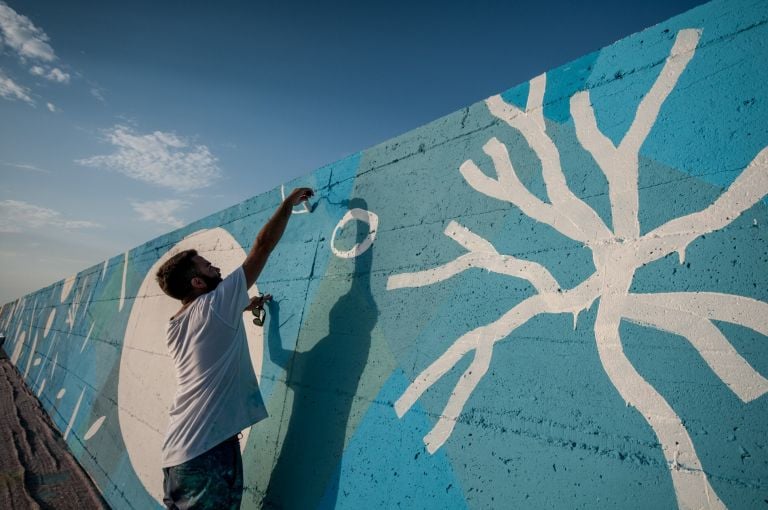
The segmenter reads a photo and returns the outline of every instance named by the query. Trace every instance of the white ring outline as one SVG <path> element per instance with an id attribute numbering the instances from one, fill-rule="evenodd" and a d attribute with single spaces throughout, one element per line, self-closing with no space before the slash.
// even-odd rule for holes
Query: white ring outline
<path id="1" fill-rule="evenodd" d="M 375 240 L 379 220 L 376 214 L 365 209 L 353 208 L 348 211 L 338 223 L 334 229 L 330 242 L 330 246 L 333 253 L 340 258 L 354 258 L 360 255 L 369 249 Z M 337 250 L 334 245 L 335 239 L 338 232 L 341 228 L 354 219 L 366 222 L 369 226 L 369 233 L 365 239 L 348 250 L 344 251 Z"/>

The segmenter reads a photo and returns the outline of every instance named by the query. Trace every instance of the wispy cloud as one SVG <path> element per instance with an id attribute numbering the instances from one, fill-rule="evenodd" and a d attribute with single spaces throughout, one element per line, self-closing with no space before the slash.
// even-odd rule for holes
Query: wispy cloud
<path id="1" fill-rule="evenodd" d="M 29 71 L 33 74 L 58 83 L 69 83 L 71 75 L 55 65 L 58 59 L 50 44 L 48 35 L 28 18 L 18 13 L 4 2 L 0 0 L 0 47 L 8 47 L 24 65 L 29 65 Z M 0 72 L 0 97 L 10 100 L 20 100 L 32 105 L 36 104 L 31 97 L 29 89 Z"/>
<path id="2" fill-rule="evenodd" d="M 155 201 L 138 201 L 130 202 L 133 208 L 140 216 L 143 221 L 150 221 L 178 228 L 184 225 L 184 221 L 175 216 L 178 211 L 187 207 L 190 203 L 180 200 L 171 199 L 173 200 Z"/>
<path id="3" fill-rule="evenodd" d="M 55 113 L 59 111 L 57 107 L 53 104 L 49 102 L 47 102 L 46 105 L 49 111 L 53 113 Z"/>
<path id="4" fill-rule="evenodd" d="M 0 70 L 0 97 L 10 100 L 21 100 L 31 105 L 35 104 L 34 100 L 30 97 L 30 90 L 18 84 L 4 74 L 2 70 Z"/>
<path id="5" fill-rule="evenodd" d="M 34 165 L 21 163 L 13 163 L 4 161 L 0 161 L 0 165 L 16 168 L 24 170 L 29 171 L 44 173 L 50 173 L 50 171 L 40 168 Z"/>
<path id="6" fill-rule="evenodd" d="M 104 97 L 103 93 L 103 89 L 102 89 L 98 87 L 94 86 L 90 88 L 90 94 L 101 103 L 106 103 L 105 97 Z"/>
<path id="7" fill-rule="evenodd" d="M 48 44 L 49 38 L 42 29 L 35 26 L 29 18 L 19 14 L 4 2 L 0 1 L 0 32 L 4 44 L 8 46 L 16 52 L 20 58 L 37 60 L 45 62 L 53 62 L 56 58 L 53 48 Z"/>
<path id="8" fill-rule="evenodd" d="M 203 188 L 209 186 L 222 175 L 216 158 L 205 145 L 192 143 L 188 140 L 173 133 L 157 131 L 147 134 L 136 133 L 132 128 L 122 125 L 117 125 L 106 131 L 106 140 L 116 148 L 115 152 L 108 155 L 100 155 L 77 160 L 82 165 L 116 171 L 134 179 L 183 192 Z"/>
<path id="9" fill-rule="evenodd" d="M 101 227 L 98 223 L 82 220 L 70 220 L 62 217 L 61 213 L 57 211 L 18 200 L 1 200 L 0 205 L 0 233 L 15 233 L 47 226 L 59 227 L 70 230 L 88 228 Z"/>
<path id="10" fill-rule="evenodd" d="M 30 68 L 30 73 L 34 75 L 43 77 L 51 81 L 54 81 L 60 83 L 68 83 L 71 75 L 55 67 L 51 69 L 36 65 Z"/>

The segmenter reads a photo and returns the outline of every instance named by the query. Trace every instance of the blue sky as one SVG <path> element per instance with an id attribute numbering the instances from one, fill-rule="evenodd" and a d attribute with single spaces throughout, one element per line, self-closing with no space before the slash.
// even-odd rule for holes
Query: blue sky
<path id="1" fill-rule="evenodd" d="M 318 167 L 396 136 L 703 3 L 699 1 L 504 2 L 500 1 L 434 2 L 203 2 L 195 1 L 69 2 L 0 0 L 0 303 L 8 302 L 185 224 L 273 188 Z"/>

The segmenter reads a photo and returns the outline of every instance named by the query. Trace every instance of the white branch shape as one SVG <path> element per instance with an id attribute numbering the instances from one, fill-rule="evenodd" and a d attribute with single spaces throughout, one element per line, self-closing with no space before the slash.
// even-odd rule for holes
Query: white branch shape
<path id="1" fill-rule="evenodd" d="M 733 347 L 711 321 L 718 320 L 746 326 L 764 335 L 768 335 L 768 304 L 745 297 L 714 293 L 660 293 L 643 295 L 631 294 L 627 296 L 622 316 L 628 320 L 685 337 L 693 345 L 713 371 L 743 402 L 747 403 L 768 392 L 768 380 L 754 370 L 749 364 Z"/>
<path id="2" fill-rule="evenodd" d="M 387 284 L 388 290 L 410 287 L 419 287 L 439 282 L 454 276 L 459 273 L 471 268 L 480 268 L 493 272 L 521 278 L 530 282 L 539 293 L 556 291 L 559 287 L 557 283 L 548 270 L 538 263 L 523 260 L 510 256 L 499 254 L 490 243 L 452 220 L 446 228 L 444 233 L 470 252 L 446 264 L 432 269 L 413 273 L 406 273 L 389 277 Z"/>
<path id="3" fill-rule="evenodd" d="M 693 55 L 700 36 L 700 31 L 689 29 L 680 31 L 659 77 L 639 105 L 634 119 L 618 148 L 601 132 L 598 126 L 588 91 L 577 92 L 571 99 L 571 109 L 578 140 L 585 149 L 590 152 L 608 181 L 614 231 L 615 235 L 621 238 L 636 238 L 639 234 L 639 223 L 638 219 L 639 201 L 637 184 L 638 180 L 639 151 L 656 119 L 662 104 L 674 87 Z"/>
<path id="4" fill-rule="evenodd" d="M 621 300 L 613 297 L 606 299 L 603 295 L 595 322 L 595 337 L 601 361 L 608 376 L 626 402 L 636 407 L 650 425 L 659 440 L 663 454 L 668 464 L 679 505 L 682 509 L 724 509 L 725 507 L 712 488 L 704 472 L 692 441 L 680 418 L 666 401 L 636 370 L 624 353 L 618 329 L 621 318 L 621 310 L 629 307 Z"/>
<path id="5" fill-rule="evenodd" d="M 485 103 L 492 114 L 520 132 L 541 162 L 543 178 L 552 210 L 573 224 L 577 232 L 563 231 L 554 225 L 559 231 L 575 240 L 586 243 L 607 239 L 613 236 L 597 214 L 585 203 L 570 191 L 562 171 L 559 152 L 551 138 L 546 134 L 543 116 L 543 88 L 545 84 L 545 74 L 532 80 L 526 112 L 506 102 L 498 95 L 488 98 Z M 516 205 L 515 196 L 513 195 L 507 200 Z M 504 173 L 514 175 L 514 170 L 504 169 Z M 500 173 L 499 184 L 504 184 L 504 178 Z M 468 184 L 475 186 L 468 178 Z"/>
<path id="6" fill-rule="evenodd" d="M 703 235 L 724 228 L 768 194 L 768 147 L 762 149 L 724 193 L 709 206 L 700 211 L 672 220 L 641 237 L 639 226 L 638 172 L 639 150 L 647 138 L 664 103 L 692 59 L 700 37 L 699 29 L 680 30 L 656 81 L 639 104 L 628 132 L 617 147 L 600 131 L 588 91 L 575 93 L 570 102 L 578 141 L 590 153 L 606 177 L 611 207 L 613 231 L 609 230 L 594 210 L 570 191 L 562 170 L 558 149 L 547 134 L 543 111 L 546 75 L 532 79 L 525 112 L 496 95 L 486 101 L 490 113 L 520 132 L 540 161 L 549 203 L 540 200 L 519 180 L 506 146 L 494 137 L 482 147 L 494 164 L 497 178 L 486 175 L 472 160 L 460 165 L 461 174 L 472 188 L 490 197 L 513 204 L 530 217 L 591 249 L 596 273 L 574 288 L 562 290 L 549 271 L 537 263 L 499 254 L 491 243 L 451 220 L 444 233 L 466 249 L 467 253 L 433 269 L 389 276 L 388 290 L 436 284 L 474 267 L 527 280 L 536 292 L 516 305 L 496 321 L 467 332 L 452 343 L 445 352 L 419 374 L 395 403 L 395 411 L 401 418 L 421 396 L 471 352 L 475 356 L 458 381 L 434 427 L 423 439 L 430 454 L 447 442 L 469 398 L 489 369 L 495 343 L 540 314 L 570 313 L 575 316 L 601 298 L 594 327 L 598 354 L 608 377 L 628 404 L 636 407 L 656 434 L 669 467 L 680 508 L 725 508 L 709 482 L 683 422 L 659 392 L 638 373 L 624 353 L 619 333 L 620 322 L 625 320 L 685 337 L 710 368 L 745 404 L 768 392 L 768 382 L 728 341 L 712 321 L 721 321 L 742 325 L 768 337 L 768 304 L 754 299 L 713 292 L 629 294 L 636 269 L 677 251 L 682 263 L 687 245 Z"/>
<path id="7" fill-rule="evenodd" d="M 768 192 L 768 147 L 762 149 L 725 192 L 718 197 L 713 204 L 701 211 L 672 220 L 646 234 L 639 241 L 639 250 L 645 256 L 641 259 L 643 264 L 656 260 L 676 251 L 680 254 L 680 261 L 685 260 L 684 251 L 691 242 L 702 235 L 721 229 L 731 223 L 745 211 L 764 198 Z"/>

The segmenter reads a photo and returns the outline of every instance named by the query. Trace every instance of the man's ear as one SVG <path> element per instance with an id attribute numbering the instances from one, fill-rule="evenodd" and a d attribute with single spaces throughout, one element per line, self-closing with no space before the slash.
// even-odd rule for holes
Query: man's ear
<path id="1" fill-rule="evenodd" d="M 192 278 L 191 283 L 192 287 L 195 289 L 202 289 L 206 288 L 206 284 L 204 280 L 201 278 L 197 276 Z"/>

